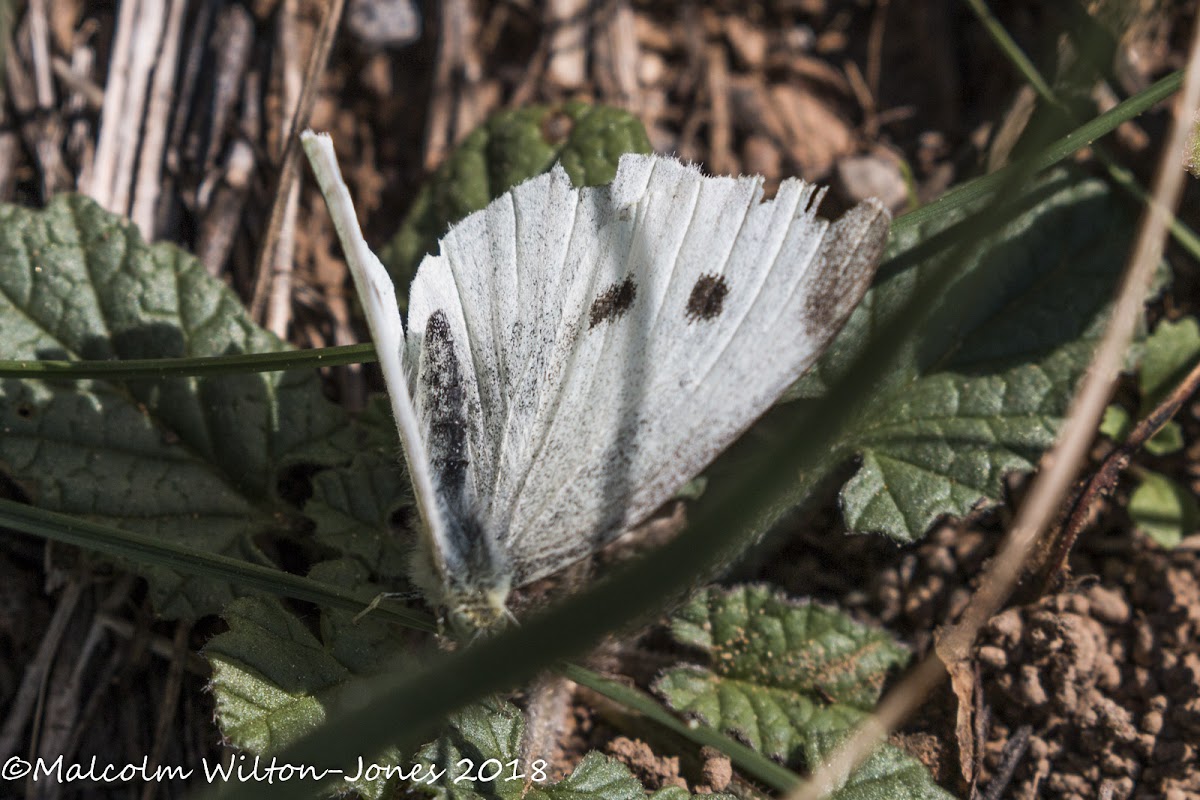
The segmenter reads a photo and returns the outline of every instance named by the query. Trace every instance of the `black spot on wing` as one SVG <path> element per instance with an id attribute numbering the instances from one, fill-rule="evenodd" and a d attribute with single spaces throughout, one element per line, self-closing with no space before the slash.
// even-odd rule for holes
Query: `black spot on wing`
<path id="1" fill-rule="evenodd" d="M 636 286 L 630 277 L 621 282 L 613 284 L 606 289 L 594 300 L 590 310 L 590 329 L 602 323 L 619 317 L 630 308 L 636 296 Z"/>
<path id="2" fill-rule="evenodd" d="M 428 444 L 431 465 L 438 482 L 440 492 L 451 505 L 455 505 L 464 486 L 466 471 L 469 463 L 467 445 L 466 401 L 461 372 L 449 324 L 444 311 L 434 311 L 427 321 L 423 345 L 423 359 L 425 363 L 421 375 L 427 400 L 426 412 L 429 418 L 429 435 Z"/>
<path id="3" fill-rule="evenodd" d="M 724 276 L 713 274 L 705 274 L 698 279 L 692 290 L 687 303 L 686 314 L 690 321 L 709 320 L 716 318 L 722 313 L 724 301 L 730 290 Z"/>

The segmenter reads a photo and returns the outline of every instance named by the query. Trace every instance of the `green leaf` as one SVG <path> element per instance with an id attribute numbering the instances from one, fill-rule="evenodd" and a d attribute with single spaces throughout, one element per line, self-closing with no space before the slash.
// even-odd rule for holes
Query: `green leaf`
<path id="1" fill-rule="evenodd" d="M 1141 409 L 1143 416 L 1158 405 L 1200 358 L 1200 325 L 1194 317 L 1186 317 L 1174 322 L 1167 320 L 1160 322 L 1151 335 L 1146 339 L 1139 377 L 1139 385 L 1142 395 Z"/>
<path id="2" fill-rule="evenodd" d="M 486 798 L 547 800 L 645 800 L 646 790 L 625 765 L 597 752 L 588 753 L 570 775 L 556 783 L 547 783 L 538 777 L 549 765 L 522 763 L 520 758 L 523 717 L 520 711 L 509 703 L 490 700 L 468 706 L 451 716 L 441 735 L 418 752 L 416 762 L 427 766 L 425 773 L 445 771 L 444 777 L 433 783 L 413 783 L 415 789 L 443 800 L 482 800 Z M 694 796 L 684 790 L 675 788 L 657 791 L 651 796 L 663 800 L 683 800 Z M 703 795 L 718 800 L 728 795 Z M 482 774 L 492 780 L 478 780 Z"/>
<path id="3" fill-rule="evenodd" d="M 824 706 L 812 697 L 793 690 L 753 681 L 715 674 L 704 669 L 683 667 L 671 670 L 655 683 L 655 689 L 666 698 L 672 708 L 701 719 L 744 740 L 757 751 L 792 764 L 805 765 L 816 763 L 812 746 L 815 732 L 826 729 L 846 731 L 863 718 L 863 712 L 848 706 Z"/>
<path id="4" fill-rule="evenodd" d="M 1099 429 L 1100 433 L 1117 443 L 1123 442 L 1133 427 L 1133 422 L 1128 411 L 1119 405 L 1110 404 L 1105 410 Z"/>
<path id="5" fill-rule="evenodd" d="M 907 303 L 949 258 L 960 264 L 922 326 L 903 342 L 895 371 L 879 378 L 876 391 L 864 400 L 842 448 L 832 453 L 824 468 L 857 453 L 862 464 L 840 493 L 844 516 L 852 530 L 882 532 L 906 542 L 919 538 L 940 515 L 966 513 L 983 500 L 994 502 L 1000 497 L 1006 473 L 1031 469 L 1042 451 L 1051 444 L 1076 384 L 1085 369 L 1100 332 L 1106 306 L 1129 244 L 1132 221 L 1129 212 L 1100 181 L 1077 181 L 1063 172 L 1031 189 L 1020 210 L 996 222 L 985 237 L 950 229 L 962 216 L 955 212 L 921 226 L 905 226 L 893 238 L 882 275 L 812 374 L 803 378 L 793 394 L 812 397 L 848 368 L 873 336 L 889 329 L 904 314 L 922 312 Z"/>
<path id="6" fill-rule="evenodd" d="M 643 800 L 646 796 L 645 790 L 639 781 L 633 776 L 625 765 L 599 753 L 593 752 L 588 754 L 572 773 L 559 783 L 546 787 L 534 787 L 527 796 L 531 800 L 607 800 Z M 684 791 L 683 797 L 693 797 Z M 655 793 L 654 797 L 661 796 L 661 791 Z"/>
<path id="7" fill-rule="evenodd" d="M 1138 381 L 1141 394 L 1139 418 L 1148 416 L 1200 359 L 1200 325 L 1194 317 L 1186 317 L 1178 321 L 1163 320 L 1145 340 L 1141 348 L 1141 361 L 1138 371 Z M 1145 443 L 1144 448 L 1150 455 L 1161 456 L 1176 452 L 1184 447 L 1183 430 L 1176 421 L 1169 421 Z M 1133 426 L 1129 414 L 1117 405 L 1107 407 L 1100 429 L 1102 433 L 1118 442 L 1124 441 Z"/>
<path id="8" fill-rule="evenodd" d="M 1194 494 L 1171 478 L 1159 473 L 1142 469 L 1139 473 L 1139 484 L 1132 494 L 1129 504 L 1129 513 L 1136 526 L 1161 546 L 1168 549 L 1173 548 L 1185 537 L 1195 532 L 1200 525 L 1200 507 Z"/>
<path id="9" fill-rule="evenodd" d="M 681 787 L 674 786 L 661 789 L 648 796 L 652 800 L 686 800 L 693 797 L 716 798 L 727 798 L 731 800 L 737 796 L 730 794 L 708 795 L 694 795 Z"/>
<path id="10" fill-rule="evenodd" d="M 828 796 L 829 800 L 955 800 L 954 796 L 937 785 L 921 762 L 889 744 L 877 749 L 858 770 L 854 772 L 844 784 Z M 835 739 L 827 738 L 822 741 L 825 753 L 831 756 Z M 842 741 L 840 735 L 835 742 Z"/>
<path id="11" fill-rule="evenodd" d="M 576 187 L 608 184 L 613 179 L 620 156 L 626 152 L 650 153 L 650 143 L 639 119 L 620 109 L 574 101 L 557 106 L 536 106 L 499 112 L 465 138 L 422 188 L 399 231 L 380 254 L 401 297 L 401 307 L 405 309 L 408 287 L 422 257 L 436 248 L 437 241 L 454 222 L 479 209 L 515 185 L 549 170 L 560 161 Z"/>
<path id="12" fill-rule="evenodd" d="M 392 529 L 392 516 L 397 509 L 411 506 L 412 489 L 402 468 L 396 461 L 393 450 L 385 454 L 369 452 L 355 456 L 351 462 L 322 471 L 312 477 L 313 495 L 304 507 L 304 513 L 317 525 L 314 539 L 332 550 L 357 559 L 381 582 L 394 591 L 406 587 L 409 556 L 408 537 Z"/>
<path id="13" fill-rule="evenodd" d="M 1161 456 L 1180 451 L 1184 446 L 1183 430 L 1177 422 L 1172 420 L 1168 422 L 1145 443 L 1144 449 L 1152 455 Z"/>
<path id="14" fill-rule="evenodd" d="M 378 581 L 393 591 L 406 588 L 412 538 L 394 529 L 393 518 L 398 510 L 413 507 L 412 487 L 399 454 L 396 429 L 385 395 L 374 395 L 356 421 L 356 429 L 363 434 L 360 449 L 350 462 L 333 466 L 312 477 L 312 497 L 304 504 L 304 512 L 316 525 L 314 539 L 334 551 L 359 560 Z"/>
<path id="15" fill-rule="evenodd" d="M 261 537 L 286 534 L 299 522 L 296 510 L 276 489 L 288 473 L 347 460 L 355 450 L 347 415 L 323 397 L 318 377 L 310 371 L 113 382 L 6 379 L 0 383 L 0 468 L 39 506 L 259 563 L 268 563 L 255 542 Z M 29 359 L 114 359 L 221 355 L 282 350 L 287 346 L 249 321 L 238 299 L 192 257 L 170 245 L 148 246 L 134 227 L 81 196 L 62 195 L 40 211 L 0 205 L 0 337 L 7 357 Z M 161 615 L 194 617 L 217 611 L 236 594 L 230 586 L 185 578 L 167 567 L 132 565 L 148 578 L 156 609 Z"/>
<path id="16" fill-rule="evenodd" d="M 321 616 L 322 639 L 318 639 L 305 623 L 276 600 L 267 598 L 242 598 L 231 602 L 223 614 L 230 630 L 211 639 L 203 651 L 212 668 L 212 689 L 220 732 L 235 746 L 256 755 L 274 754 L 321 725 L 332 708 L 346 703 L 346 683 L 356 676 L 375 673 L 395 659 L 399 643 L 388 627 L 368 617 L 356 622 L 347 612 L 330 611 Z M 327 581 L 366 581 L 361 567 L 348 560 L 319 566 L 312 577 Z M 355 782 L 351 785 L 366 798 L 381 798 L 395 781 L 381 779 Z M 404 764 L 396 749 L 389 749 L 375 763 L 382 765 Z M 359 768 L 354 764 L 323 765 L 345 770 L 351 776 Z"/>
<path id="17" fill-rule="evenodd" d="M 705 651 L 719 667 L 720 677 L 817 697 L 867 710 L 876 702 L 887 671 L 908 661 L 908 653 L 885 632 L 859 625 L 838 611 L 807 603 L 798 604 L 764 586 L 747 586 L 726 592 L 711 589 L 699 592 L 672 617 L 671 631 L 679 642 Z"/>
<path id="18" fill-rule="evenodd" d="M 524 725 L 521 712 L 510 704 L 493 700 L 468 705 L 451 716 L 439 737 L 418 751 L 416 760 L 446 774 L 434 784 L 420 783 L 414 787 L 428 795 L 446 800 L 474 800 L 485 797 L 514 799 L 522 796 L 525 783 L 524 777 L 534 766 L 517 763 L 516 770 L 508 764 L 519 759 Z M 492 780 L 478 780 L 485 761 L 490 759 L 501 766 L 500 775 Z M 507 780 L 515 775 L 521 775 L 521 779 Z M 491 776 L 490 769 L 483 776 Z"/>
<path id="19" fill-rule="evenodd" d="M 320 724 L 325 716 L 325 700 L 320 693 L 338 685 L 350 675 L 350 671 L 329 654 L 303 623 L 276 601 L 259 598 L 241 598 L 230 603 L 224 614 L 230 630 L 213 638 L 203 651 L 213 670 L 213 687 L 217 717 L 223 733 L 235 746 L 256 753 L 265 753 L 280 749 Z"/>
<path id="20" fill-rule="evenodd" d="M 733 795 L 720 793 L 706 794 L 693 794 L 680 787 L 669 787 L 658 790 L 648 795 L 640 782 L 623 763 L 595 751 L 588 753 L 572 773 L 558 783 L 547 785 L 535 784 L 525 796 L 529 800 L 632 800 L 687 800 L 693 798 L 704 798 L 708 800 L 735 800 Z"/>
<path id="21" fill-rule="evenodd" d="M 699 592 L 673 617 L 671 629 L 678 642 L 707 653 L 707 665 L 669 669 L 654 686 L 673 708 L 743 740 L 762 753 L 791 764 L 811 768 L 827 759 L 833 749 L 867 714 L 876 701 L 888 671 L 905 663 L 909 654 L 886 633 L 862 626 L 835 610 L 790 600 L 766 587 L 750 586 L 727 590 L 710 589 Z M 944 798 L 949 796 L 935 784 L 920 762 L 885 744 L 833 797 L 883 797 Z"/>

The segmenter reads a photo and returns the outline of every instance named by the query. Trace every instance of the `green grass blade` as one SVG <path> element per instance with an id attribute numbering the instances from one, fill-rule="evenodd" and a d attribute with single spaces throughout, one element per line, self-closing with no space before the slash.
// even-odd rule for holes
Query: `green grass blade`
<path id="1" fill-rule="evenodd" d="M 0 360 L 0 378 L 53 379 L 81 380 L 86 379 L 106 379 L 114 381 L 265 372 L 335 366 L 376 361 L 374 346 L 369 343 L 271 353 L 256 353 L 210 357 L 140 359 L 105 361 L 29 360 Z"/>
<path id="2" fill-rule="evenodd" d="M 725 754 L 745 774 L 778 791 L 786 792 L 800 784 L 799 777 L 775 761 L 705 725 L 684 722 L 662 706 L 654 698 L 635 688 L 606 678 L 592 671 L 576 665 L 567 665 L 557 670 L 564 676 L 651 720 L 701 746 L 711 746 Z"/>
<path id="3" fill-rule="evenodd" d="M 896 220 L 893 227 L 914 226 L 957 206 L 977 200 L 995 192 L 1016 174 L 1037 172 L 1058 163 L 1084 147 L 1088 146 L 1120 125 L 1161 102 L 1180 89 L 1183 77 L 1182 70 L 1165 77 L 1146 89 L 1076 129 L 1045 148 L 1039 155 L 1020 160 L 990 174 L 961 185 L 931 203 Z"/>
<path id="4" fill-rule="evenodd" d="M 1043 101 L 1070 119 L 1075 118 L 1069 107 L 1059 98 L 1037 68 L 1003 26 L 994 16 L 983 0 L 964 0 L 970 9 L 975 13 L 998 47 Z M 1102 146 L 1096 145 L 1094 151 L 1096 157 L 1105 167 L 1112 181 L 1144 205 L 1149 201 L 1149 193 L 1118 160 Z M 1170 226 L 1171 235 L 1195 259 L 1200 260 L 1200 237 L 1178 218 L 1173 216 Z"/>
<path id="5" fill-rule="evenodd" d="M 1042 98 L 1059 105 L 1050 86 L 1044 79 L 1036 67 L 1000 22 L 991 12 L 984 0 L 964 0 L 1005 55 Z"/>
<path id="6" fill-rule="evenodd" d="M 182 573 L 225 581 L 272 594 L 307 601 L 325 607 L 339 608 L 354 612 L 367 608 L 375 598 L 352 590 L 343 589 L 268 567 L 185 547 L 157 538 L 91 522 L 72 516 L 45 510 L 0 498 L 0 524 L 27 534 L 148 565 L 161 565 Z M 428 617 L 417 612 L 382 604 L 372 612 L 411 628 L 432 631 L 437 628 Z"/>

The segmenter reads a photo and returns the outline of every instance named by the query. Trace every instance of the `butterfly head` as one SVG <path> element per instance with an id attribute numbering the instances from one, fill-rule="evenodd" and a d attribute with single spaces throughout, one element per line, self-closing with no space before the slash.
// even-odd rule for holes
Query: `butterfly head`
<path id="1" fill-rule="evenodd" d="M 500 631 L 515 620 L 507 605 L 510 586 L 506 585 L 459 592 L 449 591 L 443 599 L 445 617 L 455 634 L 461 638 L 472 638 L 477 635 Z"/>
<path id="2" fill-rule="evenodd" d="M 431 606 L 437 610 L 439 617 L 456 637 L 465 641 L 473 638 L 482 633 L 497 632 L 515 620 L 508 606 L 512 580 L 507 571 L 490 568 L 504 561 L 494 553 L 489 564 L 476 563 L 479 559 L 457 564 L 454 570 L 443 569 L 424 547 L 415 551 L 410 568 L 411 578 L 422 590 Z"/>

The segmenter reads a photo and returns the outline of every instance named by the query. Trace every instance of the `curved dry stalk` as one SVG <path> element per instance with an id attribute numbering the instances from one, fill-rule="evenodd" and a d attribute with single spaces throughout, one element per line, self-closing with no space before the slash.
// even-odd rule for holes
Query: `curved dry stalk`
<path id="1" fill-rule="evenodd" d="M 789 800 L 816 800 L 841 785 L 887 734 L 909 717 L 948 670 L 956 684 L 969 686 L 973 678 L 968 665 L 971 649 L 981 628 L 1001 607 L 1017 584 L 1029 552 L 1053 519 L 1080 468 L 1124 362 L 1124 356 L 1142 312 L 1145 295 L 1166 241 L 1168 229 L 1186 177 L 1182 164 L 1193 115 L 1200 102 L 1200 19 L 1196 23 L 1190 47 L 1187 71 L 1174 122 L 1159 165 L 1154 188 L 1105 333 L 1072 404 L 1054 447 L 1043 457 L 1039 471 L 1009 533 L 958 623 L 941 635 L 934 650 L 882 700 L 875 712 L 811 778 L 787 796 Z M 960 731 L 964 721 L 960 707 Z"/>
<path id="2" fill-rule="evenodd" d="M 1138 422 L 1123 442 L 1113 449 L 1085 485 L 1081 487 L 1068 505 L 1071 509 L 1066 523 L 1054 544 L 1052 556 L 1044 570 L 1042 593 L 1048 593 L 1063 582 L 1067 566 L 1067 559 L 1078 536 L 1087 522 L 1094 503 L 1113 492 L 1121 475 L 1129 464 L 1134 454 L 1139 450 L 1172 419 L 1186 401 L 1200 390 L 1200 363 L 1198 363 L 1146 417 Z"/>

